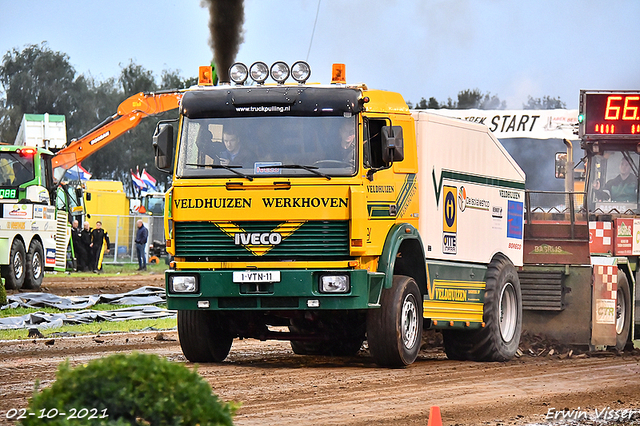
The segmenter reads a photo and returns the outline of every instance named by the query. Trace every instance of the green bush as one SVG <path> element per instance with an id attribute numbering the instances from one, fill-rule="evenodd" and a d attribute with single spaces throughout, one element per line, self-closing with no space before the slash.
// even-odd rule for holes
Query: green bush
<path id="1" fill-rule="evenodd" d="M 7 296 L 5 287 L 4 283 L 4 278 L 1 279 L 0 288 L 0 306 L 5 305 L 7 302 Z"/>
<path id="2" fill-rule="evenodd" d="M 130 355 L 119 354 L 92 361 L 85 365 L 71 369 L 68 361 L 60 365 L 54 382 L 52 386 L 34 394 L 30 401 L 27 412 L 36 413 L 23 421 L 22 425 L 110 425 L 233 425 L 232 419 L 236 406 L 221 402 L 212 392 L 210 385 L 195 372 L 182 365 L 168 361 L 155 355 L 134 353 Z M 38 419 L 42 413 L 56 418 Z M 77 416 L 84 415 L 82 419 L 68 418 L 75 412 Z M 65 415 L 54 416 L 56 411 Z M 89 419 L 92 413 L 98 418 Z M 109 417 L 100 418 L 105 412 Z M 82 409 L 90 410 L 86 414 Z"/>

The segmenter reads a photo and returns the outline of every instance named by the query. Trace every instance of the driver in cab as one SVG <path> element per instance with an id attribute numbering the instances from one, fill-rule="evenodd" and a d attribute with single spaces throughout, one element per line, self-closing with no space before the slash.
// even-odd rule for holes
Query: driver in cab
<path id="1" fill-rule="evenodd" d="M 221 152 L 219 156 L 219 160 L 220 164 L 225 166 L 236 165 L 252 166 L 255 161 L 255 155 L 252 153 L 242 145 L 237 135 L 230 132 L 224 132 L 223 137 L 223 142 L 226 149 Z"/>
<path id="2" fill-rule="evenodd" d="M 594 188 L 597 198 L 602 201 L 625 202 L 631 202 L 635 203 L 637 200 L 637 177 L 631 171 L 631 167 L 627 160 L 623 158 L 620 162 L 619 173 L 616 177 L 606 182 L 602 191 L 600 188 L 600 182 L 598 179 L 594 184 Z"/>

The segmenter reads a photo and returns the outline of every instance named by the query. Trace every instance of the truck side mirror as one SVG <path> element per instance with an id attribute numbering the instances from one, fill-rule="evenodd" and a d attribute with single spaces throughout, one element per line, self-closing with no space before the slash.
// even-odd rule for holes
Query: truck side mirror
<path id="1" fill-rule="evenodd" d="M 384 126 L 381 128 L 382 144 L 382 158 L 384 162 L 388 164 L 394 162 L 399 162 L 404 160 L 404 153 L 403 132 L 401 126 Z"/>
<path id="2" fill-rule="evenodd" d="M 566 177 L 567 157 L 567 152 L 557 152 L 555 155 L 555 177 L 558 179 L 563 179 Z"/>
<path id="3" fill-rule="evenodd" d="M 171 174 L 173 162 L 173 126 L 167 123 L 159 122 L 155 130 L 153 137 L 153 145 L 155 153 L 155 162 L 156 166 L 159 170 Z"/>

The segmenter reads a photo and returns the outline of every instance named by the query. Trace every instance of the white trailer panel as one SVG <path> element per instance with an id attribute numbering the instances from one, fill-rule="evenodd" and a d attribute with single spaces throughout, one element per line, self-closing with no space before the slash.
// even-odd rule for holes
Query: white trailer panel
<path id="1" fill-rule="evenodd" d="M 465 262 L 489 263 L 495 253 L 502 252 L 517 266 L 523 265 L 523 225 L 525 174 L 486 126 L 415 110 L 412 115 L 416 121 L 416 136 L 418 148 L 420 191 L 420 212 L 419 229 L 428 258 Z"/>

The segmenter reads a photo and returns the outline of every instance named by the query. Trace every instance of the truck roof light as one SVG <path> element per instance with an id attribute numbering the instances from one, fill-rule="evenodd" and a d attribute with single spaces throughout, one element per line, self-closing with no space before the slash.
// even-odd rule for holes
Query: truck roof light
<path id="1" fill-rule="evenodd" d="M 25 147 L 17 150 L 16 152 L 23 157 L 27 157 L 34 156 L 36 153 L 36 148 L 30 147 Z"/>
<path id="2" fill-rule="evenodd" d="M 251 65 L 249 71 L 250 77 L 258 84 L 263 84 L 267 78 L 269 74 L 269 70 L 267 65 L 263 62 L 256 62 Z"/>
<path id="3" fill-rule="evenodd" d="M 286 81 L 290 74 L 289 68 L 287 64 L 281 61 L 279 61 L 274 63 L 271 67 L 270 72 L 272 79 L 276 81 L 278 84 L 282 84 Z"/>
<path id="4" fill-rule="evenodd" d="M 201 86 L 212 86 L 213 84 L 213 74 L 212 67 L 210 66 L 200 66 L 199 68 L 199 72 L 198 85 Z"/>
<path id="5" fill-rule="evenodd" d="M 346 84 L 346 73 L 345 64 L 333 64 L 332 67 L 332 78 L 331 83 L 334 84 Z"/>
<path id="6" fill-rule="evenodd" d="M 305 83 L 309 78 L 311 73 L 310 66 L 306 62 L 302 61 L 296 61 L 291 68 L 291 75 L 294 80 L 301 84 Z"/>
<path id="7" fill-rule="evenodd" d="M 232 65 L 229 70 L 230 79 L 238 85 L 243 85 L 246 80 L 247 80 L 248 76 L 248 70 L 245 64 L 237 62 Z"/>

